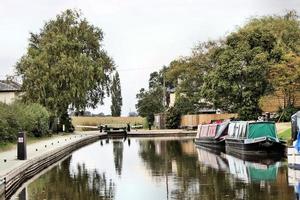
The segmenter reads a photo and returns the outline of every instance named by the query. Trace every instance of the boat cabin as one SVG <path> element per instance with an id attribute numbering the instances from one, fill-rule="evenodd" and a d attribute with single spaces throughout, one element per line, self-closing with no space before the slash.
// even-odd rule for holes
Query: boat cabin
<path id="1" fill-rule="evenodd" d="M 267 137 L 277 141 L 276 127 L 274 122 L 265 122 L 267 121 L 261 122 L 254 122 L 239 121 L 235 122 L 230 122 L 228 130 L 228 137 L 230 138 L 243 139 L 254 139 L 263 137 Z"/>
<path id="2" fill-rule="evenodd" d="M 213 124 L 199 125 L 198 124 L 197 134 L 196 138 L 200 138 L 207 137 L 214 138 L 216 139 L 221 137 L 227 134 L 227 130 L 229 122 L 227 120 L 226 122 Z"/>

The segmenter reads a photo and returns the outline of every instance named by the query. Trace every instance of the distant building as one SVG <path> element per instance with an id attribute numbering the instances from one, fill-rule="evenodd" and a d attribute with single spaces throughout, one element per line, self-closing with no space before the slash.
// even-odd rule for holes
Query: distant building
<path id="1" fill-rule="evenodd" d="M 10 104 L 14 102 L 19 96 L 21 93 L 21 85 L 17 83 L 12 81 L 0 80 L 0 102 L 7 103 L 5 104 Z"/>

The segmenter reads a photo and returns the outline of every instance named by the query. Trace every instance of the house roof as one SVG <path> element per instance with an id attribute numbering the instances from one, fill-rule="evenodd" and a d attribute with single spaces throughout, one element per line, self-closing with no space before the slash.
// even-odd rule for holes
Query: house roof
<path id="1" fill-rule="evenodd" d="M 12 81 L 0 80 L 0 92 L 7 92 L 11 91 L 12 92 L 21 91 L 21 85 L 17 83 Z"/>

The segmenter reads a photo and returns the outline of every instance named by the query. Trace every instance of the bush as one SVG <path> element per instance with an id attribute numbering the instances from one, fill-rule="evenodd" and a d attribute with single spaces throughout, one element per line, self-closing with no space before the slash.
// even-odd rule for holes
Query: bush
<path id="1" fill-rule="evenodd" d="M 259 116 L 260 116 L 262 112 L 261 109 L 256 106 L 252 105 L 246 105 L 248 106 L 243 106 L 239 108 L 237 112 L 240 119 L 241 120 L 257 120 Z"/>
<path id="2" fill-rule="evenodd" d="M 11 142 L 16 140 L 17 134 L 21 130 L 33 135 L 33 136 L 40 137 L 48 132 L 49 122 L 49 114 L 47 110 L 42 106 L 38 104 L 31 104 L 15 103 L 11 105 L 7 105 L 0 102 L 0 139 L 3 143 L 8 141 Z"/>
<path id="3" fill-rule="evenodd" d="M 180 124 L 181 114 L 180 110 L 175 107 L 172 107 L 168 109 L 166 113 L 166 128 L 173 129 L 179 128 Z"/>
<path id="4" fill-rule="evenodd" d="M 11 107 L 3 103 L 0 103 L 0 140 L 3 142 L 7 142 L 7 141 L 11 142 L 15 140 L 16 140 L 17 134 L 21 127 L 20 124 L 16 118 L 17 114 L 15 113 L 13 109 L 9 108 Z"/>
<path id="5" fill-rule="evenodd" d="M 280 107 L 277 113 L 277 117 L 276 121 L 280 120 L 278 121 L 282 122 L 290 122 L 291 120 L 291 116 L 299 110 L 299 107 L 298 109 L 292 106 L 289 106 L 285 108 L 284 109 Z"/>

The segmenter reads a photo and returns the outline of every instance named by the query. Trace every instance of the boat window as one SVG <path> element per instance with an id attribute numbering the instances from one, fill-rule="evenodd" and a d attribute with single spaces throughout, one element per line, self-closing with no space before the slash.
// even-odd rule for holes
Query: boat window
<path id="1" fill-rule="evenodd" d="M 236 123 L 230 123 L 229 126 L 228 131 L 228 135 L 232 137 L 234 136 L 235 124 Z"/>
<path id="2" fill-rule="evenodd" d="M 209 125 L 202 125 L 201 132 L 201 136 L 203 137 L 207 137 L 208 135 L 208 130 L 209 126 L 208 128 Z"/>
<path id="3" fill-rule="evenodd" d="M 198 125 L 196 138 L 199 138 L 201 134 L 201 131 L 202 125 Z"/>

